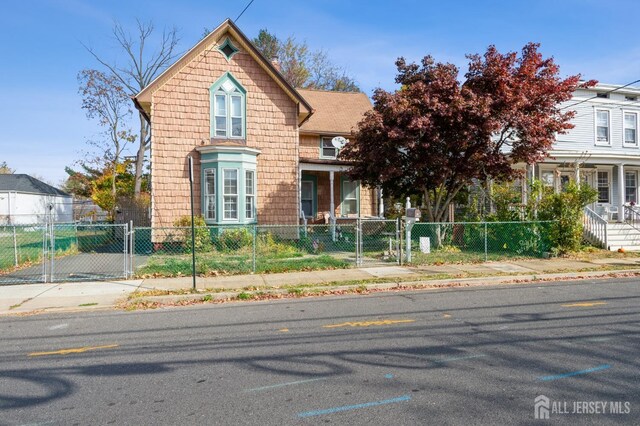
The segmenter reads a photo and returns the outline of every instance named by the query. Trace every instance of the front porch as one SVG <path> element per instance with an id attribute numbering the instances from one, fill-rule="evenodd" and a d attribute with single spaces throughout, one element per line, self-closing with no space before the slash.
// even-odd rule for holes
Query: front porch
<path id="1" fill-rule="evenodd" d="M 624 222 L 625 206 L 629 215 L 629 208 L 635 206 L 638 200 L 638 188 L 640 169 L 640 161 L 623 164 L 614 164 L 602 162 L 587 162 L 580 164 L 576 162 L 572 164 L 560 163 L 542 163 L 532 167 L 531 173 L 546 186 L 552 187 L 557 191 L 561 191 L 568 182 L 575 181 L 586 183 L 598 191 L 597 200 L 588 207 L 606 222 Z"/>
<path id="2" fill-rule="evenodd" d="M 384 214 L 381 210 L 380 192 L 374 189 L 363 187 L 356 181 L 352 181 L 346 173 L 348 169 L 348 163 L 340 161 L 312 160 L 301 161 L 299 167 L 300 220 L 304 223 L 328 224 L 343 221 L 351 221 L 356 218 L 380 217 Z"/>

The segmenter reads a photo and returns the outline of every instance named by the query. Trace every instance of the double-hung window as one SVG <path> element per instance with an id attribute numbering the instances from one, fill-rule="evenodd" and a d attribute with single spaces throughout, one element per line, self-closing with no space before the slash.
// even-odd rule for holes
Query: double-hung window
<path id="1" fill-rule="evenodd" d="M 224 214 L 223 218 L 226 220 L 238 220 L 238 169 L 223 169 L 223 174 L 224 178 L 223 183 L 223 194 Z"/>
<path id="2" fill-rule="evenodd" d="M 332 137 L 321 137 L 321 158 L 329 158 L 333 159 L 337 158 L 338 150 L 332 143 Z"/>
<path id="3" fill-rule="evenodd" d="M 245 91 L 239 83 L 228 73 L 211 87 L 212 116 L 211 131 L 212 138 L 241 139 L 245 139 L 245 122 L 246 100 Z"/>
<path id="4" fill-rule="evenodd" d="M 625 202 L 630 202 L 637 203 L 637 175 L 635 171 L 630 172 L 625 172 Z"/>
<path id="5" fill-rule="evenodd" d="M 638 123 L 638 113 L 634 112 L 624 112 L 624 146 L 638 146 L 638 137 L 637 133 Z"/>
<path id="6" fill-rule="evenodd" d="M 596 110 L 596 143 L 610 145 L 610 127 L 609 110 Z"/>
<path id="7" fill-rule="evenodd" d="M 216 201 L 215 178 L 215 169 L 205 169 L 204 172 L 205 183 L 204 188 L 205 189 L 204 196 L 204 209 L 205 219 L 210 220 L 216 220 Z"/>
<path id="8" fill-rule="evenodd" d="M 246 170 L 245 173 L 245 219 L 255 219 L 255 170 Z"/>
<path id="9" fill-rule="evenodd" d="M 609 175 L 609 171 L 598 171 L 597 174 L 598 203 L 610 203 L 610 194 Z"/>
<path id="10" fill-rule="evenodd" d="M 359 182 L 345 179 L 342 182 L 342 196 L 341 211 L 342 215 L 350 215 L 358 213 L 358 202 Z"/>

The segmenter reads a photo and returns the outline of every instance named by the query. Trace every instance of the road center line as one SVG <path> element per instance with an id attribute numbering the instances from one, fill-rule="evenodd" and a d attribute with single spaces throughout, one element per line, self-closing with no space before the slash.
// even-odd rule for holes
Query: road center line
<path id="1" fill-rule="evenodd" d="M 363 327 L 383 325 L 388 325 L 402 323 L 408 323 L 415 322 L 415 320 L 409 319 L 404 319 L 394 320 L 389 319 L 385 320 L 380 320 L 361 322 L 347 322 L 338 324 L 324 325 L 323 328 L 353 327 Z"/>
<path id="2" fill-rule="evenodd" d="M 256 388 L 248 389 L 244 392 L 249 392 L 265 390 L 271 389 L 293 385 L 307 383 L 316 381 L 325 380 L 328 378 L 326 377 L 321 377 L 323 378 L 318 378 L 289 382 L 277 384 L 266 386 Z"/>
<path id="3" fill-rule="evenodd" d="M 608 303 L 606 302 L 576 302 L 578 303 L 567 304 L 563 304 L 560 306 L 565 307 L 590 307 L 602 305 L 606 305 Z"/>
<path id="4" fill-rule="evenodd" d="M 63 355 L 79 353 L 83 353 L 88 351 L 92 351 L 102 349 L 106 349 L 115 348 L 119 346 L 118 344 L 113 344 L 109 345 L 95 346 L 91 347 L 89 346 L 85 347 L 64 349 L 59 350 L 55 351 L 43 352 L 33 352 L 28 354 L 29 357 L 43 356 L 50 355 Z"/>
<path id="5" fill-rule="evenodd" d="M 539 377 L 537 380 L 540 381 L 548 381 L 580 375 L 603 370 L 611 368 L 611 365 L 605 364 L 591 368 L 563 374 Z"/>
<path id="6" fill-rule="evenodd" d="M 365 408 L 400 402 L 408 401 L 411 400 L 411 396 L 406 395 L 395 398 L 353 405 L 343 406 L 320 410 L 310 411 L 298 413 L 298 417 L 302 417 L 303 418 L 321 415 L 328 414 L 356 409 Z"/>

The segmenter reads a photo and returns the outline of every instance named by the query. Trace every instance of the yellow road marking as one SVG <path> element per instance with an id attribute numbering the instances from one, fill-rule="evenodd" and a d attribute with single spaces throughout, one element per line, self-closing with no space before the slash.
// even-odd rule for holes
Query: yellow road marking
<path id="1" fill-rule="evenodd" d="M 452 316 L 449 314 L 445 314 L 447 313 L 443 314 L 443 317 L 448 318 Z"/>
<path id="2" fill-rule="evenodd" d="M 52 355 L 65 355 L 75 353 L 82 353 L 86 352 L 100 349 L 104 349 L 115 348 L 119 346 L 118 344 L 110 344 L 112 345 L 107 345 L 88 347 L 75 348 L 56 350 L 58 351 L 42 352 L 33 352 L 28 354 L 29 357 Z"/>
<path id="3" fill-rule="evenodd" d="M 284 328 L 279 330 L 281 332 L 289 332 L 289 329 L 288 328 Z"/>
<path id="4" fill-rule="evenodd" d="M 560 306 L 565 307 L 590 307 L 600 305 L 605 305 L 608 303 L 606 302 L 578 302 L 580 303 L 564 304 Z"/>
<path id="5" fill-rule="evenodd" d="M 326 325 L 322 328 L 327 328 L 350 327 L 364 327 L 382 325 L 387 325 L 401 323 L 410 323 L 416 321 L 411 319 L 395 320 L 387 320 L 382 320 L 362 322 L 347 322 L 339 324 Z"/>

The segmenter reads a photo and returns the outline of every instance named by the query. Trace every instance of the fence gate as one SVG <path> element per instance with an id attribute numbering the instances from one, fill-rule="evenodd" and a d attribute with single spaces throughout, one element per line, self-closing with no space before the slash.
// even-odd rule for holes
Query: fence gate
<path id="1" fill-rule="evenodd" d="M 0 227 L 0 284 L 15 284 L 118 279 L 125 279 L 131 274 L 132 264 L 130 251 L 132 235 L 128 224 L 92 224 L 88 225 L 76 224 L 61 224 L 48 223 L 29 225 L 13 225 Z"/>
<path id="2" fill-rule="evenodd" d="M 359 266 L 388 265 L 391 263 L 400 264 L 400 229 L 398 220 L 370 219 L 358 219 L 356 227 L 356 264 Z"/>

